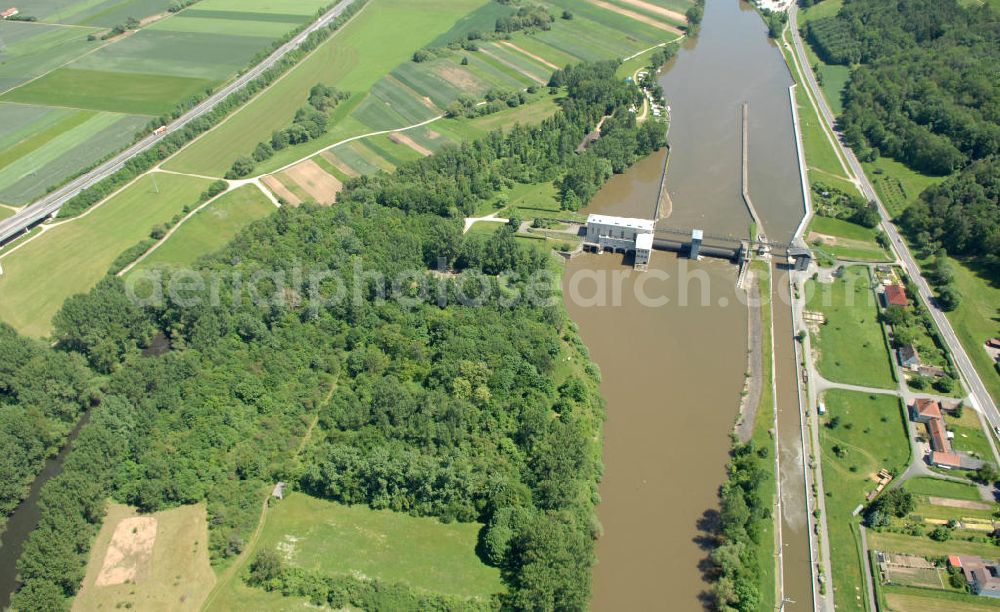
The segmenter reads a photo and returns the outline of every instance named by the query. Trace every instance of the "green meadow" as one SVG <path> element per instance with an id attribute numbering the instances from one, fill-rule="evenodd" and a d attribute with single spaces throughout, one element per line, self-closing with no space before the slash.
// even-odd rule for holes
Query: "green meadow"
<path id="1" fill-rule="evenodd" d="M 74 294 L 88 291 L 106 272 L 109 266 L 122 251 L 147 237 L 152 227 L 169 220 L 186 206 L 195 203 L 210 181 L 184 176 L 158 174 L 155 179 L 150 175 L 145 176 L 88 214 L 49 228 L 41 235 L 6 254 L 0 261 L 4 271 L 0 278 L 0 318 L 28 336 L 44 337 L 51 332 L 51 319 L 67 298 Z"/>
<path id="2" fill-rule="evenodd" d="M 222 196 L 198 212 L 177 228 L 171 236 L 135 268 L 144 269 L 159 265 L 185 266 L 191 264 L 202 255 L 210 253 L 225 246 L 247 225 L 274 212 L 275 207 L 259 189 L 252 185 L 246 185 Z"/>
<path id="3" fill-rule="evenodd" d="M 905 470 L 910 457 L 910 451 L 904 414 L 898 398 L 885 395 L 870 395 L 832 389 L 823 395 L 827 411 L 821 419 L 820 437 L 827 520 L 830 540 L 837 544 L 831 547 L 832 576 L 838 610 L 865 610 L 863 570 L 857 518 L 852 516 L 855 508 L 865 502 L 866 496 L 876 485 L 873 475 L 883 468 L 899 473 Z"/>
<path id="4" fill-rule="evenodd" d="M 261 534 L 253 550 L 276 550 L 289 564 L 329 575 L 352 574 L 381 580 L 390 583 L 402 583 L 421 591 L 484 599 L 503 590 L 499 570 L 485 565 L 475 553 L 481 524 L 472 523 L 442 523 L 433 518 L 417 517 L 385 510 L 373 510 L 365 506 L 347 506 L 295 492 L 268 510 Z M 216 609 L 289 609 L 302 603 L 298 598 L 284 598 L 244 585 L 239 572 L 233 572 L 227 582 L 218 585 L 211 607 Z"/>
<path id="5" fill-rule="evenodd" d="M 878 317 L 878 310 L 867 266 L 851 266 L 845 268 L 843 275 L 830 284 L 813 281 L 806 284 L 806 309 L 824 314 L 826 321 L 814 335 L 813 349 L 818 355 L 818 370 L 830 381 L 888 389 L 895 386 L 890 358 Z"/>

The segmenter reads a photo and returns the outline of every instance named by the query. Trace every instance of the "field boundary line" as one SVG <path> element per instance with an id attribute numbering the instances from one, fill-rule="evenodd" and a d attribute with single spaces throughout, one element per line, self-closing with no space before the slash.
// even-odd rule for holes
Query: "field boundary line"
<path id="1" fill-rule="evenodd" d="M 292 74 L 315 54 L 327 44 L 336 39 L 338 35 L 373 2 L 365 2 L 355 13 L 344 22 L 324 41 L 298 61 L 289 69 L 256 94 L 250 98 L 222 120 L 181 147 L 167 158 L 161 161 L 159 165 L 167 163 L 198 142 L 229 122 L 274 87 Z"/>
<path id="2" fill-rule="evenodd" d="M 631 60 L 653 50 L 681 40 L 685 38 L 687 34 L 681 34 L 671 40 L 662 42 L 637 52 L 629 56 L 622 58 L 623 62 Z"/>
<path id="3" fill-rule="evenodd" d="M 127 36 L 118 36 L 104 40 L 102 44 L 51 69 L 23 83 L 18 84 L 6 90 L 0 91 L 0 95 L 5 95 L 10 92 L 29 84 L 41 78 L 78 60 L 88 56 L 108 46 L 125 39 L 130 38 Z M 60 23 L 48 24 L 42 22 L 20 22 L 23 23 L 33 23 L 43 25 L 50 25 L 62 27 L 79 28 L 98 31 L 104 30 L 111 31 L 111 28 L 93 27 L 88 26 L 64 24 Z M 186 6 L 179 11 L 173 12 L 167 11 L 166 15 L 160 14 L 160 18 L 148 23 L 144 23 L 136 32 L 153 23 L 158 23 L 183 12 L 194 4 Z M 48 104 L 40 106 L 53 106 Z M 222 84 L 228 83 L 231 79 Z M 92 109 L 81 109 L 84 110 L 94 110 Z M 155 115 L 147 115 L 151 117 Z"/>
<path id="4" fill-rule="evenodd" d="M 260 174 L 253 177 L 253 179 L 259 179 L 265 176 L 280 173 L 321 153 L 354 141 L 375 136 L 396 132 L 403 132 L 430 124 L 444 118 L 446 115 L 442 114 L 421 122 L 403 127 L 376 131 L 354 136 L 344 139 L 324 148 L 298 159 L 272 171 Z"/>
<path id="5" fill-rule="evenodd" d="M 204 208 L 218 199 L 234 190 L 230 185 L 226 190 L 207 200 L 192 210 L 167 231 L 163 237 L 155 243 L 141 255 L 116 274 L 117 277 L 122 277 L 136 266 L 147 258 L 172 236 L 184 223 Z"/>

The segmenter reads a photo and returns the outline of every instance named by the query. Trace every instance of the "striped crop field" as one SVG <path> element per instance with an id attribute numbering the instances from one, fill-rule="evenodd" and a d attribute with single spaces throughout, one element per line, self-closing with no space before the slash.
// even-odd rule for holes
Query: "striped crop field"
<path id="1" fill-rule="evenodd" d="M 0 133 L 0 202 L 19 205 L 25 204 L 44 193 L 53 176 L 69 176 L 88 166 L 97 158 L 102 157 L 128 144 L 136 131 L 147 122 L 147 117 L 106 112 L 5 103 L 0 103 L 0 121 L 5 127 Z"/>
<path id="2" fill-rule="evenodd" d="M 20 123 L 16 150 L 23 153 L 15 163 L 0 157 L 0 202 L 23 204 L 131 142 L 154 117 L 171 112 L 178 104 L 219 85 L 247 66 L 256 55 L 271 48 L 275 40 L 310 21 L 331 0 L 202 0 L 192 7 L 174 14 L 166 12 L 172 0 L 34 0 L 20 4 L 22 14 L 40 19 L 37 23 L 0 22 L 0 35 L 6 45 L 0 71 L 0 121 L 7 125 L 10 118 L 32 113 L 24 108 L 57 110 L 75 115 L 63 121 L 77 121 L 56 137 L 41 110 L 38 119 Z M 97 36 L 130 17 L 141 19 L 148 24 L 107 41 Z"/>

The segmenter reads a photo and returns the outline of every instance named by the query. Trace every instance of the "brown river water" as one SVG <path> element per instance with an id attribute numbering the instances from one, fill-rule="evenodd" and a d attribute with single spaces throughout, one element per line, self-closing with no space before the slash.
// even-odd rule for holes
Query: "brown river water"
<path id="1" fill-rule="evenodd" d="M 657 250 L 646 273 L 634 272 L 621 255 L 584 254 L 568 262 L 563 285 L 566 305 L 602 374 L 601 390 L 607 402 L 604 448 L 605 468 L 598 511 L 604 531 L 597 546 L 592 605 L 597 610 L 696 610 L 704 607 L 707 586 L 701 568 L 708 553 L 705 530 L 717 519 L 718 489 L 724 479 L 730 433 L 736 417 L 747 364 L 747 310 L 736 284 L 737 266 L 709 258 L 694 262 Z M 788 90 L 792 82 L 779 50 L 767 39 L 766 26 L 747 4 L 734 0 L 708 0 L 701 31 L 664 70 L 660 79 L 672 112 L 667 186 L 674 209 L 659 225 L 702 229 L 708 234 L 746 237 L 751 220 L 740 194 L 741 157 L 740 105 L 750 102 L 750 186 L 755 205 L 770 239 L 788 241 L 804 213 Z M 785 302 L 775 302 L 776 365 L 781 443 L 789 445 L 781 452 L 782 485 L 793 491 L 789 512 L 803 513 L 798 416 L 790 312 Z M 656 201 L 665 154 L 659 153 L 643 160 L 623 175 L 613 177 L 583 212 L 651 218 Z M 788 609 L 811 609 L 811 583 L 805 519 L 785 521 L 785 595 L 795 601 Z M 788 281 L 779 271 L 774 285 Z"/>

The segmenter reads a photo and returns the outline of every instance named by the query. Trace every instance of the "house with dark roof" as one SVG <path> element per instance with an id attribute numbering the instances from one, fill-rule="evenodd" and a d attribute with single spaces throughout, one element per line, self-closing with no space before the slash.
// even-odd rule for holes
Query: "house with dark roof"
<path id="1" fill-rule="evenodd" d="M 909 306 L 909 301 L 904 287 L 899 284 L 891 284 L 886 286 L 882 294 L 883 303 L 885 307 L 894 306 L 898 306 L 905 307 Z"/>
<path id="2" fill-rule="evenodd" d="M 914 370 L 918 368 L 921 364 L 920 356 L 916 348 L 912 345 L 902 345 L 897 351 L 897 358 L 900 366 L 907 369 Z"/>
<path id="3" fill-rule="evenodd" d="M 988 561 L 978 556 L 950 555 L 948 559 L 948 564 L 962 571 L 973 593 L 980 596 L 996 598 L 1000 598 L 1000 565 L 993 561 Z"/>

